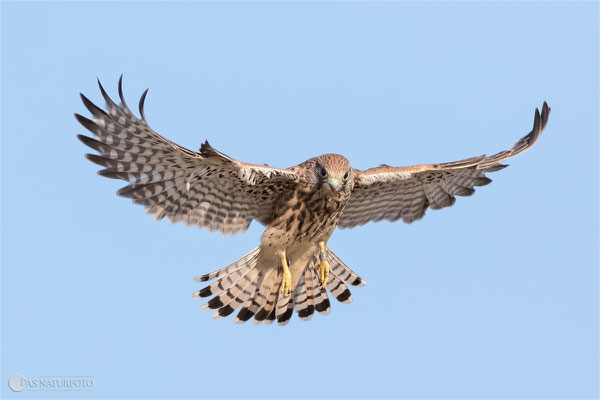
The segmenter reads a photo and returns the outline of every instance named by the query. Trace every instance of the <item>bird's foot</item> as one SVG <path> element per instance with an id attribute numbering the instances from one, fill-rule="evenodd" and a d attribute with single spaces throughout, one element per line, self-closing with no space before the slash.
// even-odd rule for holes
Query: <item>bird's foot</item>
<path id="1" fill-rule="evenodd" d="M 326 258 L 326 253 L 325 251 L 326 247 L 324 242 L 319 242 L 320 252 L 319 257 L 320 261 L 315 264 L 315 269 L 319 270 L 319 276 L 322 288 L 325 288 L 329 278 L 330 269 L 330 265 Z"/>
<path id="2" fill-rule="evenodd" d="M 330 266 L 328 261 L 324 259 L 323 259 L 315 265 L 315 270 L 316 268 L 319 272 L 319 276 L 322 288 L 325 288 L 329 278 L 329 274 Z"/>
<path id="3" fill-rule="evenodd" d="M 292 280 L 291 279 L 291 273 L 289 268 L 285 251 L 280 252 L 281 263 L 283 270 L 283 277 L 281 285 L 281 292 L 285 297 L 291 293 Z"/>

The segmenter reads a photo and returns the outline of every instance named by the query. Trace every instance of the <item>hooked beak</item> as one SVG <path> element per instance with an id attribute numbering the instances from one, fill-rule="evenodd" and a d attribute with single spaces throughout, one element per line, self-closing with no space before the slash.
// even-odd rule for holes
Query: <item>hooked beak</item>
<path id="1" fill-rule="evenodd" d="M 341 185 L 339 179 L 335 178 L 331 178 L 327 180 L 332 190 L 337 191 L 340 189 Z"/>

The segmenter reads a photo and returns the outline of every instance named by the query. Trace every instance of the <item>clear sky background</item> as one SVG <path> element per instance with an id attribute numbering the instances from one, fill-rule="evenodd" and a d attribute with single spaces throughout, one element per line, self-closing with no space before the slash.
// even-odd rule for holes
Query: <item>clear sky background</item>
<path id="1" fill-rule="evenodd" d="M 571 398 L 598 397 L 598 250 L 598 168 L 599 80 L 598 3 L 507 3 L 309 2 L 60 3 L 2 2 L 2 283 L 2 396 L 6 398 L 49 397 L 235 397 Z M 74 135 L 87 132 L 73 118 L 74 111 L 88 115 L 78 97 L 80 91 L 101 105 L 96 76 L 114 97 L 120 73 L 130 106 L 150 86 L 145 112 L 153 129 L 182 145 L 196 150 L 206 138 L 219 150 L 244 161 L 287 167 L 328 151 L 344 154 L 356 168 L 449 161 L 504 150 L 532 129 L 534 110 L 547 100 L 552 109 L 548 127 L 534 149 L 510 161 L 510 167 L 491 176 L 494 182 L 447 209 L 432 212 L 415 224 L 381 222 L 334 233 L 329 246 L 369 284 L 352 290 L 354 302 L 348 306 L 332 301 L 332 313 L 305 323 L 294 316 L 288 327 L 233 325 L 232 318 L 215 321 L 190 294 L 202 287 L 191 278 L 229 264 L 256 246 L 263 228 L 255 222 L 245 235 L 226 237 L 200 229 L 154 222 L 141 208 L 114 194 L 124 183 L 96 176 L 97 167 L 82 157 L 87 150 Z M 51 375 L 93 375 L 94 391 L 73 393 L 11 392 L 6 381 L 17 371 L 29 378 Z"/>

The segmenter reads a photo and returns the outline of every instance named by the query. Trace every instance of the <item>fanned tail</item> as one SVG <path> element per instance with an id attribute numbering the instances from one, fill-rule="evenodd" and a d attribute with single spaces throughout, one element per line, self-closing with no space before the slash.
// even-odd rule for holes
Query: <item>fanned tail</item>
<path id="1" fill-rule="evenodd" d="M 350 285 L 360 287 L 366 285 L 366 281 L 360 277 L 353 271 L 342 262 L 339 258 L 331 249 L 327 248 L 326 252 L 329 258 L 331 269 L 334 275 L 340 279 L 344 282 L 350 283 Z"/>
<path id="2" fill-rule="evenodd" d="M 249 253 L 240 259 L 233 263 L 229 265 L 211 273 L 199 276 L 194 279 L 198 282 L 202 282 L 226 276 L 246 266 L 249 268 L 254 265 L 260 253 L 259 247 L 257 247 Z"/>
<path id="3" fill-rule="evenodd" d="M 242 323 L 254 318 L 255 325 L 265 321 L 268 325 L 276 320 L 279 325 L 286 325 L 292 317 L 294 310 L 302 320 L 310 320 L 316 311 L 322 314 L 329 314 L 331 310 L 328 291 L 341 303 L 350 303 L 353 299 L 347 284 L 355 286 L 363 286 L 367 283 L 343 263 L 330 249 L 326 249 L 326 257 L 330 264 L 330 272 L 328 284 L 323 288 L 314 267 L 318 259 L 316 255 L 308 262 L 290 295 L 284 296 L 280 290 L 283 275 L 282 270 L 274 260 L 273 265 L 257 265 L 261 249 L 257 247 L 239 260 L 217 271 L 194 278 L 200 282 L 216 279 L 213 283 L 194 293 L 194 297 L 201 298 L 213 296 L 202 308 L 216 310 L 213 318 L 222 318 L 230 315 L 239 309 L 233 323 Z"/>

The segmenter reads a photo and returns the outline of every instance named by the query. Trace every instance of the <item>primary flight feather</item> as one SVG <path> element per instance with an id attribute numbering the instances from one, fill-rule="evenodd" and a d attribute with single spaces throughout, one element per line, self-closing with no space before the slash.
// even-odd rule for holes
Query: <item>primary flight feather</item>
<path id="1" fill-rule="evenodd" d="M 300 318 L 309 320 L 315 312 L 330 313 L 328 292 L 345 304 L 353 299 L 346 284 L 361 286 L 367 283 L 350 269 L 326 245 L 335 228 L 349 228 L 372 221 L 403 219 L 407 224 L 421 219 L 428 208 L 439 209 L 453 205 L 457 196 L 471 196 L 475 188 L 492 182 L 485 174 L 504 168 L 503 161 L 527 150 L 534 145 L 547 123 L 550 109 L 544 101 L 541 113 L 535 109 L 533 130 L 516 143 L 513 148 L 488 157 L 484 155 L 454 162 L 400 167 L 381 166 L 362 171 L 354 169 L 345 157 L 335 154 L 324 154 L 287 169 L 244 163 L 219 152 L 205 142 L 198 153 L 179 146 L 152 130 L 146 121 L 143 108 L 147 90 L 139 101 L 140 120 L 129 109 L 124 99 L 121 78 L 117 87 L 121 104 L 115 104 L 98 81 L 100 91 L 106 103 L 106 109 L 99 108 L 82 94 L 81 98 L 93 119 L 76 114 L 76 118 L 95 138 L 79 135 L 79 139 L 99 154 L 85 154 L 89 160 L 103 167 L 99 175 L 127 181 L 128 185 L 117 191 L 119 195 L 130 198 L 158 220 L 165 218 L 173 223 L 180 222 L 227 234 L 245 233 L 253 219 L 266 226 L 259 246 L 236 262 L 219 270 L 196 278 L 200 282 L 216 280 L 193 295 L 198 298 L 213 297 L 202 307 L 215 310 L 215 317 L 226 317 L 239 309 L 234 322 L 243 322 L 253 318 L 255 323 L 276 321 L 284 326 L 295 310 Z"/>

